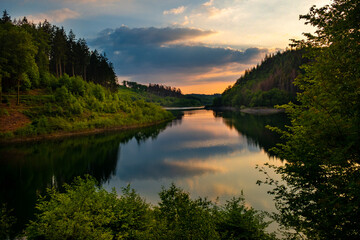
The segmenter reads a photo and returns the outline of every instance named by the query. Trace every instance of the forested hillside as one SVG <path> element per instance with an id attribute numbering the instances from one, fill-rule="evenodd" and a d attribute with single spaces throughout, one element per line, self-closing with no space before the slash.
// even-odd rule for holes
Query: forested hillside
<path id="1" fill-rule="evenodd" d="M 226 106 L 239 107 L 243 106 L 248 107 L 254 107 L 261 106 L 272 107 L 278 104 L 283 104 L 295 100 L 297 89 L 293 84 L 294 79 L 297 77 L 300 71 L 300 65 L 304 64 L 307 60 L 302 57 L 304 51 L 298 50 L 288 50 L 283 52 L 278 52 L 274 54 L 267 55 L 262 62 L 255 67 L 249 70 L 246 70 L 244 75 L 239 78 L 233 86 L 228 88 L 223 92 L 222 96 L 214 101 L 214 106 Z"/>
<path id="2" fill-rule="evenodd" d="M 218 98 L 218 94 L 209 95 L 199 94 L 182 94 L 181 89 L 169 86 L 158 84 L 152 84 L 146 85 L 140 84 L 136 82 L 127 81 L 123 81 L 122 88 L 126 88 L 142 95 L 144 101 L 155 103 L 165 107 L 196 107 L 200 106 L 211 105 L 216 96 Z"/>
<path id="3" fill-rule="evenodd" d="M 81 38 L 77 39 L 71 29 L 67 35 L 63 27 L 53 25 L 46 21 L 38 24 L 30 23 L 25 17 L 21 20 L 12 20 L 5 10 L 0 21 L 1 57 L 0 61 L 1 65 L 0 72 L 2 90 L 6 92 L 19 88 L 19 90 L 28 90 L 34 88 L 45 87 L 51 80 L 53 74 L 57 78 L 66 74 L 70 76 L 80 76 L 86 81 L 90 81 L 109 88 L 116 88 L 116 76 L 113 67 L 104 54 L 99 54 L 97 50 L 90 51 L 85 40 Z"/>
<path id="4" fill-rule="evenodd" d="M 51 24 L 45 21 L 36 25 L 25 19 L 13 21 L 5 10 L 0 21 L 0 47 L 1 51 L 0 60 L 0 136 L 5 138 L 14 137 L 34 136 L 61 132 L 86 131 L 90 129 L 113 127 L 124 127 L 146 125 L 172 118 L 172 115 L 154 104 L 146 102 L 139 97 L 130 97 L 128 92 L 120 90 L 112 64 L 105 56 L 96 50 L 90 51 L 84 39 L 77 39 L 71 29 L 67 35 L 64 29 Z"/>

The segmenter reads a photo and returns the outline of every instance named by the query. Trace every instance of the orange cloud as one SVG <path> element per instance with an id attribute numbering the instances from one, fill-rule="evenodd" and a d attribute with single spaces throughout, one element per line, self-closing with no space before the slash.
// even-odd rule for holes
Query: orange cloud
<path id="1" fill-rule="evenodd" d="M 169 10 L 164 11 L 163 14 L 166 15 L 172 14 L 176 15 L 180 14 L 184 12 L 186 8 L 185 6 L 179 6 L 181 7 L 171 9 Z"/>
<path id="2" fill-rule="evenodd" d="M 68 19 L 74 19 L 79 17 L 80 15 L 79 13 L 68 8 L 65 8 L 61 9 L 50 11 L 46 13 L 42 13 L 35 15 L 30 15 L 26 18 L 29 18 L 27 19 L 35 23 L 44 21 L 45 19 L 49 21 L 50 22 L 55 22 L 59 23 L 63 22 Z"/>

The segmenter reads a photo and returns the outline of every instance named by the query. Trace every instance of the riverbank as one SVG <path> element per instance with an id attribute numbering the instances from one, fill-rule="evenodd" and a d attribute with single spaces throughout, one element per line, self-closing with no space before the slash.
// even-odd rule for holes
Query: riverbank
<path id="1" fill-rule="evenodd" d="M 244 108 L 240 109 L 240 108 L 225 106 L 221 106 L 223 107 L 206 107 L 206 109 L 208 109 L 218 111 L 239 111 L 243 113 L 251 114 L 256 115 L 269 115 L 273 114 L 284 113 L 285 111 L 284 109 L 270 108 L 260 107 L 248 108 Z"/>
<path id="2" fill-rule="evenodd" d="M 145 127 L 168 121 L 174 118 L 173 114 L 152 103 L 145 102 L 139 95 L 134 93 L 129 96 L 128 92 L 120 90 L 115 92 L 106 91 L 98 87 L 105 93 L 98 98 L 94 97 L 90 88 L 87 96 L 73 95 L 65 91 L 64 95 L 70 95 L 64 100 L 60 102 L 58 91 L 54 92 L 43 89 L 37 89 L 22 93 L 20 97 L 20 104 L 16 104 L 16 96 L 11 94 L 3 95 L 3 103 L 0 104 L 0 142 L 4 143 L 11 142 L 36 141 L 39 140 L 77 135 L 91 134 L 108 131 L 123 130 Z"/>

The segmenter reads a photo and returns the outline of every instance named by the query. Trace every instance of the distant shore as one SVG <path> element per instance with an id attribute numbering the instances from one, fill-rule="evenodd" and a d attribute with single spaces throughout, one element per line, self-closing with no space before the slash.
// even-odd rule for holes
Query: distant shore
<path id="1" fill-rule="evenodd" d="M 204 106 L 201 106 L 197 107 L 163 107 L 163 109 L 168 110 L 192 110 L 203 109 L 206 107 Z"/>
<path id="2" fill-rule="evenodd" d="M 225 107 L 207 107 L 207 109 L 217 110 L 222 111 L 238 111 L 249 114 L 258 115 L 269 115 L 274 114 L 286 112 L 285 111 L 284 109 L 271 108 L 263 107 L 246 108 L 240 109 L 240 108 L 224 106 Z"/>

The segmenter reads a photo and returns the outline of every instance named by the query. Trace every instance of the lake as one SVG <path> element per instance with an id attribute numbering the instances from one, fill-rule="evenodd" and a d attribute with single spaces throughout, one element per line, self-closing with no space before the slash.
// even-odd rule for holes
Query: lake
<path id="1" fill-rule="evenodd" d="M 275 211 L 272 197 L 267 194 L 269 187 L 256 184 L 257 180 L 265 180 L 265 175 L 256 169 L 256 165 L 262 165 L 267 162 L 278 165 L 283 163 L 271 154 L 270 150 L 279 140 L 279 136 L 265 128 L 266 125 L 283 127 L 287 118 L 281 114 L 262 116 L 258 116 L 232 112 L 218 112 L 203 109 L 190 111 L 176 112 L 177 118 L 170 122 L 151 127 L 141 129 L 61 139 L 49 140 L 33 143 L 21 143 L 4 146 L 0 146 L 0 182 L 1 186 L 0 203 L 7 203 L 8 207 L 14 209 L 14 213 L 18 219 L 16 228 L 20 230 L 33 214 L 37 196 L 45 193 L 45 188 L 54 186 L 59 187 L 65 183 L 69 183 L 76 176 L 87 174 L 91 174 L 108 190 L 115 188 L 119 193 L 121 188 L 130 183 L 135 190 L 150 203 L 155 204 L 159 201 L 158 193 L 163 186 L 168 187 L 172 182 L 189 192 L 193 198 L 204 197 L 221 202 L 244 193 L 247 204 L 259 210 Z M 270 171 L 274 178 L 279 179 Z"/>

